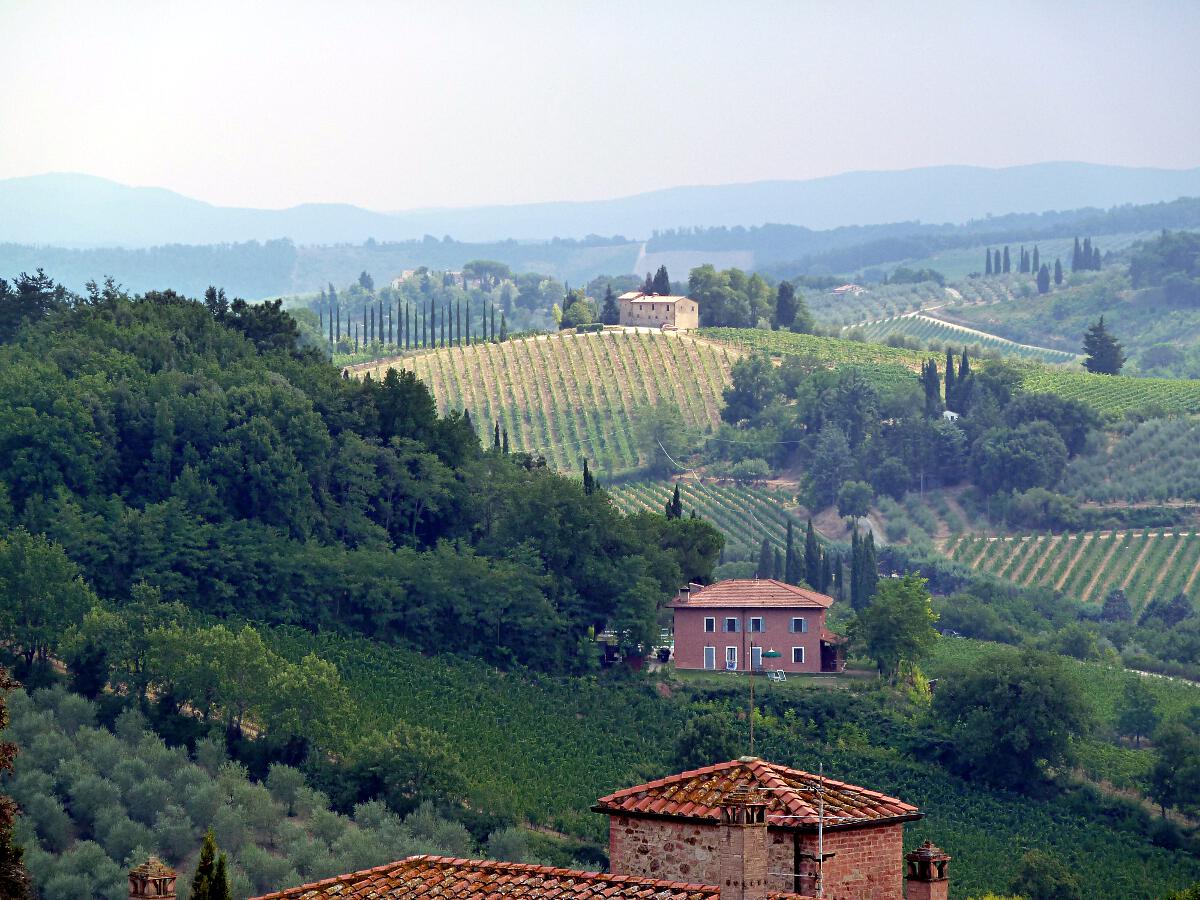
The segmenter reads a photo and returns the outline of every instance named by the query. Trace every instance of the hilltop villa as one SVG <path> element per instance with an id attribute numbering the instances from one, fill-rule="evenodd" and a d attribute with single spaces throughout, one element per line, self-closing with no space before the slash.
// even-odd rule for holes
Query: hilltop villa
<path id="1" fill-rule="evenodd" d="M 840 672 L 844 667 L 843 638 L 825 628 L 825 613 L 835 600 L 815 591 L 771 579 L 739 579 L 719 582 L 710 586 L 692 585 L 682 589 L 671 606 L 674 611 L 674 661 L 677 669 L 744 671 L 781 670 L 788 673 Z"/>
<path id="2" fill-rule="evenodd" d="M 619 307 L 619 324 L 623 326 L 651 327 L 681 330 L 695 329 L 699 327 L 697 302 L 685 296 L 673 296 L 649 294 L 634 291 L 622 294 L 618 299 Z"/>

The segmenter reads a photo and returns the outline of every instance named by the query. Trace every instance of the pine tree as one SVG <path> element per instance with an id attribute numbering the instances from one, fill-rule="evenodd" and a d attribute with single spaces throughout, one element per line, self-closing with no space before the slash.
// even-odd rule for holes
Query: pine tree
<path id="1" fill-rule="evenodd" d="M 1084 336 L 1083 347 L 1086 357 L 1084 365 L 1088 371 L 1097 374 L 1117 375 L 1126 360 L 1119 341 L 1106 329 L 1103 314 L 1098 321 L 1088 329 Z"/>
<path id="2" fill-rule="evenodd" d="M 785 559 L 785 568 L 782 580 L 789 584 L 798 584 L 801 579 L 801 574 L 798 570 L 799 568 L 794 536 L 794 522 L 789 518 L 787 523 Z"/>
<path id="3" fill-rule="evenodd" d="M 1040 256 L 1038 247 L 1036 244 L 1033 250 L 1031 270 L 1035 272 L 1040 271 Z"/>
<path id="4" fill-rule="evenodd" d="M 192 879 L 189 895 L 192 900 L 228 900 L 230 893 L 226 871 L 226 859 L 223 853 L 218 856 L 214 833 L 211 828 L 206 832 L 202 845 L 199 860 Z"/>
<path id="5" fill-rule="evenodd" d="M 816 588 L 820 579 L 820 547 L 817 541 L 815 530 L 811 518 L 807 522 L 804 557 L 804 580 L 811 587 Z"/>
<path id="6" fill-rule="evenodd" d="M 956 385 L 955 366 L 953 353 L 952 349 L 947 348 L 946 352 L 944 397 L 946 409 L 956 410 L 956 400 L 955 395 Z"/>
<path id="7" fill-rule="evenodd" d="M 667 502 L 665 508 L 665 514 L 668 519 L 678 519 L 682 517 L 682 504 L 679 485 L 676 482 L 672 496 Z"/>
<path id="8" fill-rule="evenodd" d="M 1037 272 L 1037 289 L 1040 294 L 1045 294 L 1049 292 L 1051 276 L 1048 267 L 1043 264 Z"/>
<path id="9" fill-rule="evenodd" d="M 1080 270 L 1081 266 L 1081 246 L 1078 236 L 1075 236 L 1070 265 L 1072 273 Z"/>
<path id="10" fill-rule="evenodd" d="M 665 265 L 661 265 L 655 275 L 652 284 L 653 292 L 658 295 L 665 296 L 671 295 L 671 286 L 669 277 Z"/>
<path id="11" fill-rule="evenodd" d="M 582 480 L 585 496 L 590 496 L 594 493 L 595 487 L 595 481 L 589 470 L 588 460 L 584 457 L 583 464 L 583 471 Z"/>
<path id="12" fill-rule="evenodd" d="M 989 276 L 993 274 L 992 253 L 990 246 L 985 253 L 986 262 L 985 269 L 985 275 Z"/>
<path id="13" fill-rule="evenodd" d="M 1006 244 L 1003 251 L 1003 274 L 1009 274 L 1011 265 L 1009 250 L 1009 248 Z"/>
<path id="14" fill-rule="evenodd" d="M 1054 284 L 1057 286 L 1061 286 L 1063 279 L 1063 270 L 1060 258 L 1056 258 L 1054 266 Z"/>
<path id="15" fill-rule="evenodd" d="M 765 537 L 761 541 L 760 552 L 756 572 L 756 578 L 763 579 L 768 579 L 773 577 L 774 569 L 774 555 L 769 540 Z"/>

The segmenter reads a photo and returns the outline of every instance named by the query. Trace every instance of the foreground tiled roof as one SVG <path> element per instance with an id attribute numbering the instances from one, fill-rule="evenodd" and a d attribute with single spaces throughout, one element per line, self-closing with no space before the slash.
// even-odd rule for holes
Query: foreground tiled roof
<path id="1" fill-rule="evenodd" d="M 738 606 L 757 607 L 815 607 L 828 608 L 834 602 L 833 598 L 815 591 L 771 579 L 731 579 L 718 582 L 698 590 L 693 589 L 685 600 L 681 594 L 670 606 L 677 608 Z"/>
<path id="2" fill-rule="evenodd" d="M 721 808 L 733 790 L 740 787 L 761 791 L 766 795 L 768 824 L 778 827 L 815 827 L 818 822 L 818 787 L 823 784 L 824 794 L 825 826 L 829 828 L 846 827 L 890 820 L 920 818 L 922 814 L 913 806 L 874 791 L 772 763 L 753 757 L 744 758 L 682 773 L 616 792 L 597 801 L 594 810 L 612 814 L 655 815 L 719 821 Z"/>
<path id="3" fill-rule="evenodd" d="M 719 887 L 522 864 L 431 856 L 415 856 L 397 862 L 265 895 L 254 900 L 396 900 L 400 898 L 423 898 L 429 900 L 548 900 L 614 900 L 628 898 L 640 900 L 719 900 Z"/>

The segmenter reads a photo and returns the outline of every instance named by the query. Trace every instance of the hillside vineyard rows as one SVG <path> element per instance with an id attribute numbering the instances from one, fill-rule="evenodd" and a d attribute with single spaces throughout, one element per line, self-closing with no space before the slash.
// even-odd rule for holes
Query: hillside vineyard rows
<path id="1" fill-rule="evenodd" d="M 380 377 L 390 365 L 409 369 L 430 386 L 441 410 L 466 409 L 479 432 L 491 432 L 497 420 L 508 433 L 512 450 L 541 453 L 559 471 L 577 471 L 586 456 L 597 470 L 608 475 L 630 472 L 646 462 L 635 438 L 636 410 L 660 402 L 677 404 L 685 425 L 701 432 L 717 424 L 735 351 L 677 335 L 626 332 L 531 338 L 464 348 L 447 348 L 381 363 L 372 370 L 372 377 Z"/>
<path id="2" fill-rule="evenodd" d="M 1186 417 L 1150 419 L 1130 427 L 1125 434 L 1100 453 L 1078 459 L 1068 468 L 1063 488 L 1081 499 L 1103 502 L 1128 501 L 1200 500 L 1200 422 Z"/>
<path id="3" fill-rule="evenodd" d="M 1133 530 L 989 537 L 965 535 L 951 539 L 945 550 L 949 556 L 973 569 L 1021 584 L 1049 587 L 1086 602 L 1098 604 L 1116 587 L 1125 591 L 1136 610 L 1155 597 L 1169 597 L 1181 592 L 1190 593 L 1200 579 L 1200 533 L 1194 529 L 1150 528 Z"/>
<path id="4" fill-rule="evenodd" d="M 1063 351 L 1020 344 L 998 336 L 979 332 L 925 315 L 911 314 L 873 322 L 861 327 L 864 335 L 869 341 L 883 341 L 894 333 L 925 342 L 936 341 L 943 344 L 977 346 L 1008 355 L 1050 363 L 1067 363 L 1076 358 L 1074 354 Z"/>
<path id="5" fill-rule="evenodd" d="M 727 537 L 723 555 L 726 560 L 756 559 L 765 536 L 776 549 L 784 550 L 786 545 L 787 512 L 785 508 L 790 498 L 782 492 L 763 487 L 736 483 L 699 483 L 685 480 L 678 483 L 685 516 L 692 511 L 715 525 Z M 613 500 L 624 513 L 645 511 L 662 512 L 674 489 L 672 482 L 636 482 L 617 486 L 609 490 Z"/>

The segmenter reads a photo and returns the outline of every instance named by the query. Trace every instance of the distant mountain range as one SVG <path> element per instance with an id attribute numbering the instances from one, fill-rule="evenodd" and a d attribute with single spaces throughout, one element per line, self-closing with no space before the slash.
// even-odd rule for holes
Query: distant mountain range
<path id="1" fill-rule="evenodd" d="M 1154 202 L 1200 195 L 1200 168 L 1181 170 L 1120 167 L 1071 162 L 1052 162 L 996 169 L 967 166 L 944 166 L 885 172 L 855 172 L 809 180 L 678 187 L 609 200 L 418 210 L 384 213 L 343 204 L 306 204 L 282 210 L 220 207 L 161 188 L 133 187 L 83 174 L 52 174 L 0 180 L 0 242 L 68 247 L 145 247 L 169 244 L 208 244 L 286 238 L 303 245 L 397 241 L 449 235 L 460 241 L 543 240 L 553 237 L 580 238 L 593 234 L 645 239 L 657 230 L 680 227 L 791 224 L 817 229 L 894 222 L 959 223 L 992 215 Z"/>

